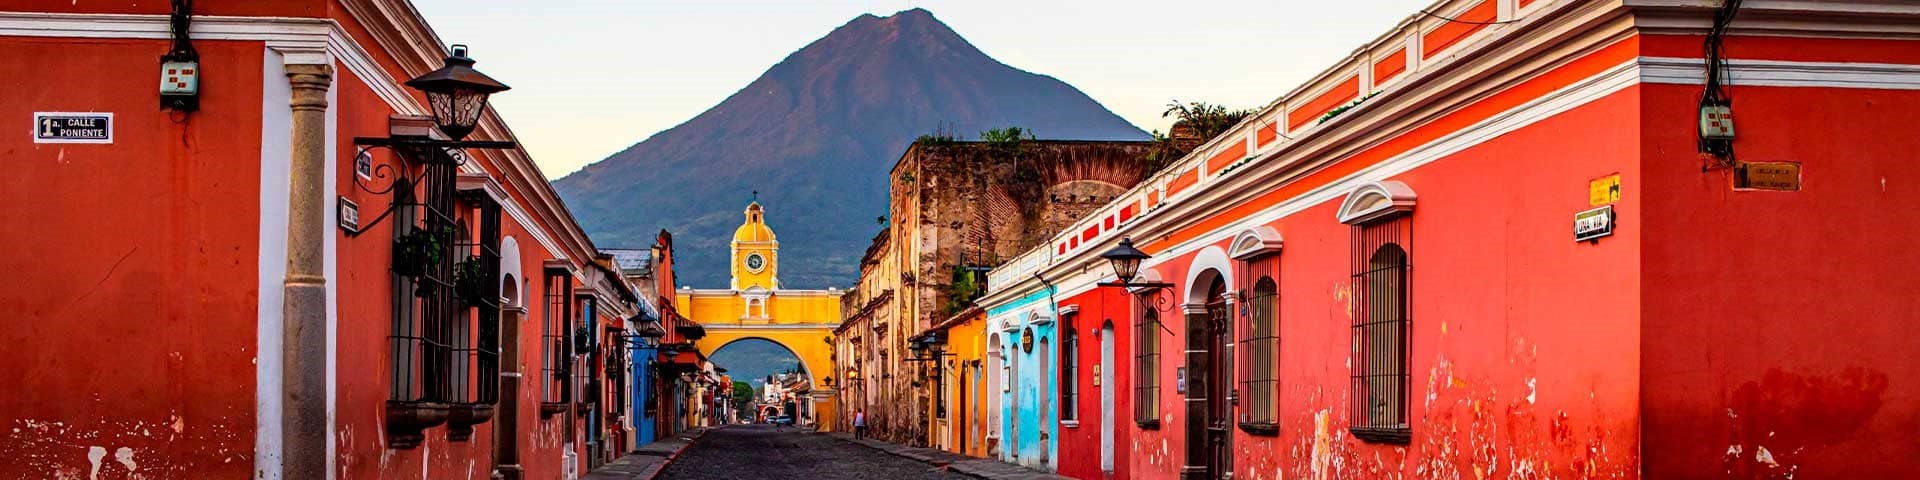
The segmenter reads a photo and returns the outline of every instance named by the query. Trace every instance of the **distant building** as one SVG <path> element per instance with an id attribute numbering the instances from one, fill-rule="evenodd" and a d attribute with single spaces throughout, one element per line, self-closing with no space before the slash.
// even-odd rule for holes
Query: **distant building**
<path id="1" fill-rule="evenodd" d="M 864 407 L 872 435 L 878 438 L 920 446 L 933 445 L 944 428 L 934 413 L 937 388 L 959 375 L 959 365 L 946 366 L 946 345 L 922 341 L 934 325 L 967 308 L 985 288 L 983 272 L 1007 258 L 1045 242 L 1068 225 L 1145 178 L 1150 142 L 1041 140 L 969 142 L 927 138 L 910 145 L 890 171 L 889 224 L 863 255 L 860 280 L 842 301 L 843 324 L 834 337 L 836 354 L 850 360 L 841 376 L 860 375 L 853 392 L 842 394 L 840 418 Z M 997 440 L 987 437 L 979 442 L 990 446 Z"/>

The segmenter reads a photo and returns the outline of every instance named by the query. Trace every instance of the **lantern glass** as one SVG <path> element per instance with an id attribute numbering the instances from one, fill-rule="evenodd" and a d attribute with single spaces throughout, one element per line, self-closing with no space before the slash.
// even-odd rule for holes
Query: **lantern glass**
<path id="1" fill-rule="evenodd" d="M 1123 238 L 1117 246 L 1101 255 L 1104 258 L 1108 259 L 1119 282 L 1125 284 L 1131 282 L 1138 272 L 1139 267 L 1143 260 L 1151 257 L 1134 247 L 1129 238 Z"/>
<path id="2" fill-rule="evenodd" d="M 504 85 L 472 68 L 475 62 L 467 56 L 467 47 L 463 45 L 454 45 L 442 68 L 410 80 L 405 84 L 426 94 L 437 127 L 452 140 L 459 141 L 474 130 L 491 94 L 509 89 Z"/>
<path id="3" fill-rule="evenodd" d="M 428 101 L 433 113 L 437 127 L 452 140 L 462 140 L 475 129 L 479 119 L 487 104 L 489 93 L 469 88 L 455 88 L 447 91 L 427 92 Z"/>

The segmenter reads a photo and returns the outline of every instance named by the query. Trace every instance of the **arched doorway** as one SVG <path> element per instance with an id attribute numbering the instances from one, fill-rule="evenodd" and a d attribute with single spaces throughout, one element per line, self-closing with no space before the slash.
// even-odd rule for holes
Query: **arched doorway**
<path id="1" fill-rule="evenodd" d="M 1115 472 L 1115 401 L 1114 364 L 1115 356 L 1114 325 L 1109 319 L 1101 326 L 1097 339 L 1099 343 L 1098 381 L 1100 400 L 1100 464 L 1102 472 L 1111 473 Z"/>
<path id="2" fill-rule="evenodd" d="M 991 333 L 989 337 L 987 352 L 986 381 L 987 387 L 983 393 L 986 405 L 986 450 L 989 457 L 999 457 L 999 442 L 1003 433 L 1009 427 L 1003 423 L 1002 399 L 1006 390 L 1004 386 L 1007 378 L 1007 373 L 1004 366 L 1003 337 L 1002 333 Z"/>
<path id="3" fill-rule="evenodd" d="M 1187 381 L 1186 402 L 1186 459 L 1182 468 L 1204 472 L 1201 478 L 1214 479 L 1227 478 L 1232 470 L 1232 457 L 1233 389 L 1232 378 L 1233 338 L 1231 326 L 1232 298 L 1227 289 L 1231 282 L 1229 265 L 1224 251 L 1216 247 L 1210 247 L 1197 254 L 1190 271 L 1184 308 L 1185 317 Z"/>

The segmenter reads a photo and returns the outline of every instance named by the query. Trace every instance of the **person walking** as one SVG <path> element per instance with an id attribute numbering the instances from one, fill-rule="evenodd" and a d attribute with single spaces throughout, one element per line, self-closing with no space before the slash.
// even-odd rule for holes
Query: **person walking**
<path id="1" fill-rule="evenodd" d="M 863 439 L 867 430 L 866 417 L 864 409 L 857 410 L 854 416 L 854 421 L 855 439 Z"/>

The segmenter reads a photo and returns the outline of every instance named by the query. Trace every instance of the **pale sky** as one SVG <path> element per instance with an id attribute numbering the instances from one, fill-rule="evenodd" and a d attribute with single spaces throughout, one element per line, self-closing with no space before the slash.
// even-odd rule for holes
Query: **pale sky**
<path id="1" fill-rule="evenodd" d="M 412 0 L 445 42 L 469 44 L 479 69 L 514 88 L 494 97 L 493 103 L 548 178 L 558 178 L 689 119 L 726 98 L 792 52 L 863 13 L 885 16 L 910 7 L 924 7 L 990 56 L 1013 67 L 1058 78 L 1074 86 L 1144 130 L 1165 130 L 1170 121 L 1160 116 L 1169 100 L 1199 100 L 1239 107 L 1263 106 L 1425 7 L 1432 0 L 1345 0 L 1336 2 L 1292 0 L 1083 1 L 1005 0 L 907 1 L 814 0 Z"/>

